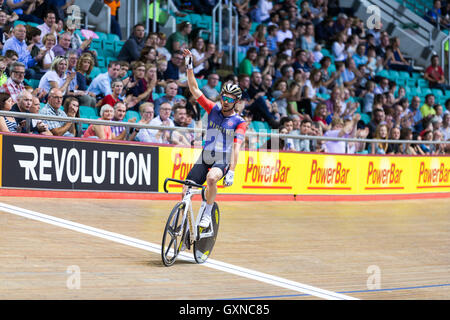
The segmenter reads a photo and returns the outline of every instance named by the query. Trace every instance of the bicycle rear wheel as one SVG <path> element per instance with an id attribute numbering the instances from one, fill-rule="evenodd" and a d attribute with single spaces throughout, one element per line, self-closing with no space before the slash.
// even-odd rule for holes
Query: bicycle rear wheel
<path id="1" fill-rule="evenodd" d="M 180 251 L 186 230 L 186 220 L 182 226 L 184 207 L 185 209 L 185 204 L 182 202 L 180 202 L 175 205 L 170 214 L 166 224 L 162 240 L 161 252 L 162 260 L 165 266 L 171 266 L 175 261 Z"/>
<path id="2" fill-rule="evenodd" d="M 195 261 L 200 264 L 205 262 L 211 254 L 217 238 L 219 227 L 220 217 L 219 206 L 215 202 L 211 212 L 212 224 L 213 229 L 214 233 L 211 237 L 205 237 L 195 241 L 193 246 L 194 256 Z M 207 232 L 210 230 L 201 230 L 200 232 L 204 231 Z"/>

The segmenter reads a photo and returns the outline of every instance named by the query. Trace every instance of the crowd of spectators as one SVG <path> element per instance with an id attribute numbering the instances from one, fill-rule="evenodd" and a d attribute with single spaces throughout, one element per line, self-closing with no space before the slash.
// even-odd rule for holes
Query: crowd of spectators
<path id="1" fill-rule="evenodd" d="M 180 23 L 175 33 L 151 32 L 146 34 L 145 23 L 136 24 L 115 60 L 110 60 L 104 73 L 91 77 L 91 72 L 98 62 L 98 52 L 91 50 L 92 39 L 81 39 L 67 19 L 65 10 L 72 1 L 47 1 L 31 0 L 21 7 L 14 1 L 0 1 L 0 44 L 2 51 L 0 58 L 0 110 L 6 110 L 64 117 L 80 117 L 80 106 L 94 108 L 102 120 L 124 121 L 126 113 L 131 110 L 139 113 L 139 120 L 135 117 L 127 121 L 166 127 L 201 128 L 205 126 L 203 112 L 188 90 L 182 49 L 188 48 L 193 52 L 195 76 L 203 83 L 200 90 L 211 100 L 218 101 L 220 85 L 232 81 L 243 89 L 243 99 L 235 108 L 249 124 L 249 131 L 255 131 L 251 123 L 266 123 L 267 127 L 284 134 L 323 137 L 363 138 L 383 140 L 421 140 L 420 144 L 367 143 L 334 141 L 315 139 L 279 139 L 279 148 L 286 151 L 299 151 L 341 153 L 402 154 L 441 154 L 449 151 L 449 146 L 426 143 L 430 141 L 445 141 L 450 139 L 450 99 L 441 106 L 432 92 L 422 99 L 419 95 L 408 98 L 405 88 L 379 74 L 385 69 L 414 73 L 412 61 L 405 58 L 400 49 L 400 40 L 381 29 L 367 29 L 363 21 L 336 6 L 334 1 L 320 0 L 302 1 L 299 7 L 296 0 L 273 1 L 233 1 L 239 15 L 237 30 L 239 51 L 246 54 L 233 71 L 226 71 L 224 53 L 217 50 L 216 46 L 193 31 L 193 25 L 186 21 Z M 81 126 L 71 122 L 38 120 L 27 122 L 22 118 L 0 117 L 0 131 L 90 138 L 131 140 L 180 145 L 201 145 L 201 136 L 183 130 L 129 129 L 124 126 L 91 125 L 83 130 Z M 423 76 L 432 88 L 448 91 L 438 56 L 433 56 Z M 244 147 L 261 149 L 273 147 L 273 141 L 249 135 Z M 194 11 L 201 7 L 206 15 L 216 1 L 189 1 Z M 174 1 L 179 9 L 190 9 L 186 1 Z M 39 24 L 35 28 L 28 24 L 13 24 L 17 20 Z M 115 23 L 112 30 L 121 38 L 120 29 Z M 27 85 L 32 79 L 39 83 L 34 88 Z"/>

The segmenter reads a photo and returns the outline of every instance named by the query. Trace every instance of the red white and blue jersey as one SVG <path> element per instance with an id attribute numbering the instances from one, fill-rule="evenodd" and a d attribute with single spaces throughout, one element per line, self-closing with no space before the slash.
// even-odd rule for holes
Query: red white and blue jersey
<path id="1" fill-rule="evenodd" d="M 222 153 L 231 154 L 232 148 L 234 142 L 243 141 L 247 127 L 245 120 L 237 114 L 226 117 L 222 114 L 220 105 L 213 102 L 208 99 L 203 95 L 197 99 L 197 102 L 205 109 L 208 114 L 208 120 L 206 140 L 204 147 L 204 151 L 214 151 L 217 153 Z"/>

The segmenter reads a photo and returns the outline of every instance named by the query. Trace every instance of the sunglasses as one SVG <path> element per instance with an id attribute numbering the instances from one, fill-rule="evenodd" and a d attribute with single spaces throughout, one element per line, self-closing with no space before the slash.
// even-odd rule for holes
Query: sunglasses
<path id="1" fill-rule="evenodd" d="M 226 96 L 222 96 L 222 99 L 224 102 L 233 103 L 237 100 L 234 99 Z"/>

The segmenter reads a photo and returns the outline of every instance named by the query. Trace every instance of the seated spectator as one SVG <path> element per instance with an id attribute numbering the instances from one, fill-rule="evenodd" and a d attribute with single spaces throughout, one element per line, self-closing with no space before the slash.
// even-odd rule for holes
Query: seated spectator
<path id="1" fill-rule="evenodd" d="M 278 48 L 276 34 L 278 30 L 278 26 L 274 24 L 268 26 L 267 31 L 266 43 L 271 55 L 275 55 L 278 51 Z"/>
<path id="2" fill-rule="evenodd" d="M 386 119 L 386 115 L 383 108 L 382 108 L 381 104 L 377 103 L 373 105 L 373 111 L 372 113 L 371 120 L 368 125 L 369 129 L 369 139 L 372 139 L 375 133 L 376 129 L 380 124 L 384 123 Z"/>
<path id="3" fill-rule="evenodd" d="M 423 118 L 434 116 L 436 113 L 435 109 L 433 108 L 435 103 L 435 98 L 433 94 L 427 94 L 425 97 L 425 103 L 420 107 L 420 111 L 422 115 Z"/>
<path id="4" fill-rule="evenodd" d="M 443 141 L 447 141 L 450 140 L 450 113 L 445 113 L 443 116 L 442 127 L 441 125 L 440 131 L 442 132 L 443 136 Z"/>
<path id="5" fill-rule="evenodd" d="M 124 119 L 126 115 L 127 110 L 126 105 L 121 101 L 117 101 L 113 107 L 114 111 L 114 115 L 112 121 L 116 121 L 120 122 L 125 120 Z M 123 126 L 111 126 L 111 128 L 113 135 L 121 139 L 126 140 L 127 136 L 126 130 L 127 131 L 127 127 Z M 129 118 L 128 122 L 135 122 L 138 120 L 134 117 L 130 119 Z M 134 132 L 135 129 L 131 129 L 131 132 Z"/>
<path id="6" fill-rule="evenodd" d="M 260 71 L 258 67 L 257 66 L 257 55 L 258 57 L 257 49 L 253 47 L 249 48 L 246 54 L 246 58 L 239 64 L 239 74 L 245 74 L 249 76 L 251 76 L 252 73 L 256 71 Z"/>
<path id="7" fill-rule="evenodd" d="M 216 88 L 220 79 L 218 74 L 213 73 L 208 76 L 208 82 L 200 89 L 207 98 L 212 101 L 217 101 L 219 96 L 219 92 Z"/>
<path id="8" fill-rule="evenodd" d="M 52 88 L 58 89 L 65 95 L 68 90 L 71 81 L 75 78 L 76 74 L 75 72 L 66 73 L 68 65 L 68 60 L 64 57 L 58 57 L 54 59 L 54 60 L 49 71 L 44 74 L 39 83 L 39 88 L 48 93 L 49 93 Z"/>
<path id="9" fill-rule="evenodd" d="M 287 150 L 287 148 L 291 148 L 286 145 L 286 138 L 284 137 L 273 137 L 269 139 L 258 149 L 263 150 L 270 150 L 274 151 Z M 280 135 L 284 135 L 288 134 L 288 130 L 285 126 L 280 126 L 278 130 Z"/>
<path id="10" fill-rule="evenodd" d="M 128 82 L 126 85 L 124 83 L 124 88 L 127 92 L 127 95 L 130 94 L 131 90 L 138 84 L 140 80 L 144 78 L 146 69 L 144 63 L 140 61 L 136 61 L 131 64 L 131 68 L 132 72 Z"/>
<path id="11" fill-rule="evenodd" d="M 96 107 L 100 109 L 103 105 L 107 104 L 115 107 L 117 103 L 123 101 L 123 95 L 122 97 L 123 88 L 123 84 L 121 80 L 117 79 L 112 81 L 111 87 L 112 93 L 106 96 L 102 99 L 97 102 Z"/>
<path id="12" fill-rule="evenodd" d="M 389 139 L 392 140 L 400 140 L 401 130 L 400 124 L 391 128 L 389 135 Z M 401 154 L 400 145 L 399 143 L 389 143 L 386 152 L 388 154 Z"/>
<path id="13" fill-rule="evenodd" d="M 308 56 L 306 51 L 302 49 L 295 52 L 295 61 L 292 66 L 294 69 L 295 70 L 301 69 L 301 70 L 305 72 L 309 72 L 311 71 L 311 67 L 308 64 Z"/>
<path id="14" fill-rule="evenodd" d="M 169 61 L 171 60 L 171 54 L 167 48 L 165 47 L 167 41 L 166 34 L 162 32 L 159 32 L 158 35 L 158 40 L 156 50 L 157 50 L 159 55 L 162 56 L 166 57 L 166 60 Z"/>
<path id="15" fill-rule="evenodd" d="M 91 124 L 88 128 L 83 135 L 83 138 L 95 138 L 107 140 L 123 140 L 126 135 L 126 130 L 123 130 L 121 134 L 117 136 L 113 133 L 110 125 L 97 125 Z M 102 106 L 100 110 L 100 116 L 99 120 L 110 121 L 114 118 L 114 110 L 112 106 L 107 104 Z"/>
<path id="16" fill-rule="evenodd" d="M 55 56 L 65 56 L 71 48 L 71 43 L 72 35 L 68 32 L 64 32 L 66 33 L 59 34 L 58 37 L 58 42 L 52 49 L 53 53 L 54 51 Z M 87 50 L 92 40 L 90 39 L 86 39 L 80 46 L 79 48 L 75 50 L 78 56 L 81 56 L 82 53 Z"/>
<path id="17" fill-rule="evenodd" d="M 189 36 L 192 31 L 192 25 L 189 21 L 184 21 L 177 25 L 177 32 L 173 33 L 168 37 L 166 47 L 171 54 L 173 54 L 178 51 L 182 51 L 184 49 L 188 49 L 189 45 Z"/>
<path id="18" fill-rule="evenodd" d="M 430 148 L 432 149 L 432 154 L 436 155 L 445 154 L 445 144 L 430 144 Z M 434 130 L 433 133 L 432 141 L 444 141 L 442 132 L 438 130 Z"/>
<path id="19" fill-rule="evenodd" d="M 168 103 L 172 106 L 179 102 L 180 102 L 180 100 L 177 96 L 178 87 L 175 81 L 168 81 L 165 88 L 165 95 L 157 99 L 154 103 L 155 113 L 159 114 L 160 112 L 160 108 L 163 103 Z"/>
<path id="20" fill-rule="evenodd" d="M 450 86 L 446 85 L 446 81 L 444 76 L 444 72 L 439 64 L 439 56 L 434 54 L 431 58 L 431 65 L 425 70 L 424 79 L 428 81 L 429 83 L 430 88 L 437 88 L 442 90 L 445 95 L 445 90 L 450 90 Z"/>
<path id="21" fill-rule="evenodd" d="M 409 155 L 415 155 L 417 154 L 416 149 L 416 144 L 408 143 L 404 143 L 400 144 L 400 150 L 402 154 Z M 400 136 L 400 140 L 405 140 L 409 141 L 413 140 L 413 132 L 411 128 L 406 127 L 402 127 L 401 130 Z"/>
<path id="22" fill-rule="evenodd" d="M 333 43 L 332 48 L 332 53 L 336 62 L 345 61 L 347 58 L 346 46 L 345 44 L 347 37 L 345 33 L 341 32 L 342 33 L 339 33 L 335 42 Z"/>
<path id="23" fill-rule="evenodd" d="M 171 132 L 168 130 L 145 129 L 141 129 L 136 137 L 139 141 L 145 142 L 164 143 L 170 143 L 170 136 Z M 160 111 L 159 115 L 151 120 L 149 124 L 153 126 L 158 126 L 173 127 L 175 126 L 173 122 L 170 118 L 170 115 L 172 111 L 172 106 L 167 102 L 163 102 L 160 107 Z"/>
<path id="24" fill-rule="evenodd" d="M 43 17 L 44 23 L 37 26 L 37 27 L 41 32 L 40 37 L 40 41 L 41 45 L 45 45 L 44 44 L 43 38 L 48 34 L 53 34 L 56 39 L 58 35 L 56 31 L 57 26 L 56 21 L 56 16 L 54 11 L 48 10 Z"/>
<path id="25" fill-rule="evenodd" d="M 10 116 L 1 116 L 0 119 L 0 132 L 18 132 L 18 127 L 20 125 L 24 125 L 22 124 L 24 123 L 20 124 L 17 123 L 15 118 Z M 8 93 L 2 93 L 4 92 L 0 93 L 0 110 L 3 111 L 10 111 L 14 103 L 12 99 Z M 21 131 L 20 127 L 19 131 Z"/>
<path id="26" fill-rule="evenodd" d="M 108 65 L 107 72 L 100 74 L 93 79 L 87 90 L 87 91 L 92 93 L 96 95 L 97 99 L 101 98 L 112 93 L 111 86 L 112 80 L 117 78 L 120 71 L 120 65 L 118 61 L 111 61 Z"/>
<path id="27" fill-rule="evenodd" d="M 11 24 L 19 18 L 16 12 L 11 8 L 9 4 L 5 3 L 8 2 L 4 0 L 0 0 L 0 10 L 1 10 L 6 13 L 6 22 L 9 24 Z"/>
<path id="28" fill-rule="evenodd" d="M 365 48 L 364 44 L 359 44 L 357 47 L 356 52 L 352 55 L 354 61 L 357 68 L 361 65 L 365 65 L 364 66 L 368 64 L 368 58 L 365 54 Z"/>
<path id="29" fill-rule="evenodd" d="M 352 120 L 347 122 L 344 127 L 344 121 L 340 118 L 333 118 L 331 125 L 331 129 L 324 133 L 324 137 L 336 137 L 347 138 L 351 135 L 353 131 L 356 131 L 357 124 L 360 119 L 360 114 L 355 114 L 352 119 Z M 340 154 L 347 153 L 346 146 L 346 141 L 336 141 L 328 140 L 323 147 L 325 152 L 330 153 L 335 153 Z"/>
<path id="30" fill-rule="evenodd" d="M 366 66 L 368 70 L 368 72 L 371 78 L 374 78 L 376 74 L 383 70 L 383 60 L 381 57 L 377 57 L 375 49 L 373 46 L 369 46 L 367 50 L 367 64 Z"/>
<path id="31" fill-rule="evenodd" d="M 423 142 L 424 143 L 419 144 L 418 153 L 422 155 L 431 155 L 434 153 L 435 149 L 433 148 L 433 144 L 429 144 L 425 142 L 434 140 L 433 139 L 433 131 L 430 129 L 425 129 L 420 133 L 420 137 Z"/>
<path id="32" fill-rule="evenodd" d="M 31 119 L 31 128 L 33 128 L 32 134 L 38 134 L 50 136 L 54 135 L 48 130 L 48 126 L 40 120 L 38 119 Z M 30 112 L 31 113 L 38 114 L 40 110 L 40 101 L 38 97 L 34 96 L 32 98 L 32 104 L 29 110 Z"/>
<path id="33" fill-rule="evenodd" d="M 424 17 L 425 21 L 426 20 L 435 26 L 439 25 L 440 24 L 442 28 L 448 28 L 450 27 L 450 23 L 448 19 L 447 18 L 442 16 L 442 14 L 441 9 L 442 5 L 440 0 L 434 0 L 433 3 L 433 7 L 427 11 L 425 16 Z"/>
<path id="34" fill-rule="evenodd" d="M 310 135 L 312 132 L 312 121 L 309 119 L 304 119 L 301 121 L 300 128 L 300 135 Z M 307 139 L 296 139 L 297 142 L 298 140 L 298 148 L 296 148 L 296 151 L 305 152 L 311 152 L 311 140 Z"/>
<path id="35" fill-rule="evenodd" d="M 132 34 L 129 38 L 124 44 L 121 50 L 118 55 L 117 59 L 120 61 L 125 61 L 130 62 L 138 60 L 140 56 L 140 52 L 141 52 L 145 44 L 145 26 L 140 23 L 134 26 L 132 30 Z"/>
<path id="36" fill-rule="evenodd" d="M 276 33 L 276 38 L 278 46 L 287 38 L 293 39 L 294 38 L 293 33 L 290 29 L 291 28 L 290 23 L 291 22 L 287 19 L 285 19 L 281 21 L 280 26 Z"/>
<path id="37" fill-rule="evenodd" d="M 314 46 L 315 48 L 316 44 L 314 33 L 314 26 L 312 23 L 308 23 L 306 26 L 306 30 L 305 34 L 301 37 L 301 47 L 303 50 L 310 51 L 314 51 Z"/>
<path id="38" fill-rule="evenodd" d="M 238 50 L 239 52 L 243 52 L 247 51 L 250 47 L 254 47 L 255 41 L 255 40 L 251 34 L 250 35 L 250 30 L 251 24 L 239 24 L 238 35 Z M 247 15 L 240 18 L 242 19 L 243 18 L 248 19 Z"/>
<path id="39" fill-rule="evenodd" d="M 35 1 L 29 2 L 30 1 L 11 0 L 7 0 L 6 3 L 18 16 L 19 21 L 38 23 L 36 24 L 42 24 L 43 20 L 34 15 L 34 12 L 36 8 L 36 3 Z"/>
<path id="40" fill-rule="evenodd" d="M 221 68 L 222 60 L 224 54 L 223 50 L 219 51 L 214 43 L 210 42 L 206 44 L 206 55 L 210 55 L 207 61 L 207 63 L 205 63 L 204 70 L 203 74 L 206 76 L 212 73 L 216 73 L 218 69 L 220 69 Z"/>
<path id="41" fill-rule="evenodd" d="M 146 46 L 141 50 L 139 60 L 145 64 L 156 64 L 158 54 L 155 48 L 150 46 Z"/>
<path id="42" fill-rule="evenodd" d="M 168 81 L 171 80 L 176 81 L 177 85 L 181 87 L 180 78 L 180 69 L 184 64 L 184 59 L 183 55 L 181 51 L 177 51 L 172 53 L 172 57 L 170 61 L 168 61 L 168 65 L 166 70 L 164 74 L 164 80 Z"/>
<path id="43" fill-rule="evenodd" d="M 378 140 L 388 140 L 388 126 L 382 123 L 377 126 L 374 134 L 372 138 Z M 388 146 L 388 142 L 384 143 L 377 142 L 375 143 L 371 143 L 369 146 L 369 153 L 374 154 L 386 154 Z"/>
<path id="44" fill-rule="evenodd" d="M 155 65 L 151 64 L 146 64 L 145 70 L 144 77 L 138 80 L 137 84 L 132 88 L 128 92 L 129 99 L 132 94 L 131 100 L 127 99 L 128 102 L 127 107 L 129 109 L 138 110 L 138 105 L 143 102 L 154 102 L 152 94 L 155 90 L 157 83 L 157 69 Z M 129 103 L 132 101 L 132 104 Z"/>
<path id="45" fill-rule="evenodd" d="M 389 46 L 386 53 L 385 61 L 386 60 L 387 61 L 389 69 L 393 70 L 402 71 L 406 71 L 410 73 L 411 74 L 413 70 L 412 66 L 410 64 L 403 56 L 400 50 L 400 38 L 396 37 L 395 37 L 391 39 L 391 44 L 392 54 L 389 53 Z"/>
<path id="46" fill-rule="evenodd" d="M 421 103 L 420 97 L 416 96 L 414 96 L 411 101 L 411 103 L 407 110 L 406 115 L 407 116 L 411 114 L 412 114 L 412 123 L 413 131 L 421 131 L 421 123 L 423 118 L 422 114 L 420 110 L 420 101 Z M 417 128 L 417 130 L 415 129 L 413 128 Z"/>
<path id="47" fill-rule="evenodd" d="M 198 37 L 194 39 L 193 43 L 193 47 L 191 51 L 193 56 L 194 76 L 195 74 L 196 78 L 202 79 L 205 75 L 205 70 L 208 68 L 207 63 L 208 65 L 208 60 L 211 56 L 211 52 L 206 51 L 206 48 L 204 40 L 202 37 Z"/>
<path id="48" fill-rule="evenodd" d="M 250 82 L 250 86 L 248 90 L 248 93 L 251 99 L 256 99 L 261 96 L 266 96 L 266 92 L 265 91 L 262 87 L 262 76 L 260 72 L 253 72 L 251 76 Z"/>
<path id="49" fill-rule="evenodd" d="M 150 129 L 141 129 L 135 128 L 133 132 L 130 136 L 130 140 L 142 141 L 159 143 L 160 136 L 154 137 L 149 133 L 151 133 Z M 142 124 L 149 124 L 154 117 L 154 110 L 153 103 L 146 102 L 140 105 L 139 110 L 140 110 L 141 120 L 137 123 Z"/>
<path id="50" fill-rule="evenodd" d="M 257 47 L 258 48 L 265 47 L 267 44 L 266 36 L 265 36 L 267 32 L 267 26 L 264 24 L 259 24 L 256 29 L 252 36 L 253 36 L 254 41 L 253 46 Z"/>
<path id="51" fill-rule="evenodd" d="M 80 105 L 87 105 L 95 106 L 95 94 L 87 91 L 88 87 L 88 78 L 94 66 L 94 59 L 90 53 L 83 53 L 79 59 L 77 60 L 77 64 L 75 68 L 76 74 L 76 82 L 77 86 L 76 90 L 80 93 L 79 99 L 80 101 L 80 97 L 88 96 L 94 98 L 87 102 L 83 103 L 84 100 L 89 98 L 81 98 Z M 92 104 L 93 101 L 93 105 Z"/>
<path id="52" fill-rule="evenodd" d="M 80 116 L 80 112 L 79 110 L 80 104 L 77 98 L 72 96 L 65 99 L 63 106 L 64 111 L 67 115 L 71 115 L 71 117 L 74 117 L 79 118 Z M 76 137 L 80 137 L 81 135 L 81 127 L 80 125 L 76 123 L 72 123 L 70 127 L 67 131 L 71 134 Z"/>
<path id="53" fill-rule="evenodd" d="M 313 115 L 312 121 L 318 124 L 322 131 L 322 132 L 326 132 L 327 131 L 331 128 L 327 120 L 328 117 L 327 106 L 325 103 L 319 103 L 316 108 L 314 112 L 314 117 Z"/>
<path id="54" fill-rule="evenodd" d="M 379 86 L 376 87 L 374 91 L 375 94 L 381 94 L 389 92 L 389 79 L 383 77 L 379 82 Z"/>
<path id="55" fill-rule="evenodd" d="M 332 17 L 328 16 L 326 16 L 323 21 L 322 21 L 318 24 L 315 27 L 315 33 L 316 37 L 315 37 L 317 42 L 323 42 L 328 41 L 333 38 L 334 34 L 333 24 L 334 24 Z"/>
<path id="56" fill-rule="evenodd" d="M 171 131 L 169 139 L 171 143 L 175 145 L 190 146 L 193 141 L 194 137 L 193 132 L 175 131 Z M 173 109 L 173 122 L 176 127 L 186 127 L 185 125 L 187 114 L 186 107 L 180 104 L 178 104 L 173 106 L 172 111 Z"/>
<path id="57" fill-rule="evenodd" d="M 69 108 L 69 114 L 67 114 L 61 109 L 63 98 L 63 94 L 61 90 L 57 88 L 51 88 L 49 92 L 48 98 L 48 102 L 45 106 L 40 109 L 39 114 L 43 115 L 63 117 L 76 117 L 77 111 L 75 108 Z M 70 131 L 73 127 L 73 123 L 69 121 L 43 120 L 43 121 L 48 127 L 52 134 L 56 136 L 67 136 L 72 137 L 75 135 Z"/>
<path id="58" fill-rule="evenodd" d="M 6 51 L 10 50 L 14 50 L 18 55 L 18 61 L 24 64 L 26 68 L 30 68 L 34 67 L 37 63 L 43 59 L 44 55 L 43 51 L 40 51 L 38 55 L 33 58 L 28 50 L 27 42 L 25 41 L 26 37 L 26 30 L 25 25 L 19 24 L 14 27 L 14 33 L 13 37 L 7 40 L 3 46 L 2 55 L 5 55 Z M 31 69 L 27 69 L 28 76 L 32 78 L 34 77 L 34 73 Z"/>
<path id="59" fill-rule="evenodd" d="M 8 93 L 11 97 L 14 103 L 17 103 L 17 98 L 20 93 L 25 90 L 24 80 L 25 72 L 25 67 L 23 63 L 17 61 L 12 63 L 9 67 L 10 71 L 10 76 L 5 84 L 1 87 L 0 91 Z"/>
<path id="60" fill-rule="evenodd" d="M 56 56 L 53 50 L 52 50 L 56 43 L 56 37 L 52 34 L 54 33 L 49 33 L 43 37 L 42 41 L 45 52 L 43 60 L 39 63 L 40 67 L 40 73 L 44 73 L 50 70 L 51 65 Z"/>
<path id="61" fill-rule="evenodd" d="M 290 94 L 288 90 L 288 85 L 286 80 L 280 79 L 275 82 L 274 86 L 274 91 L 272 91 L 272 96 L 274 100 L 273 103 L 276 103 L 278 113 L 279 113 L 281 117 L 286 117 L 288 114 L 288 99 L 286 98 L 290 97 Z M 264 91 L 257 96 L 255 94 L 255 100 L 259 98 L 264 96 Z"/>

